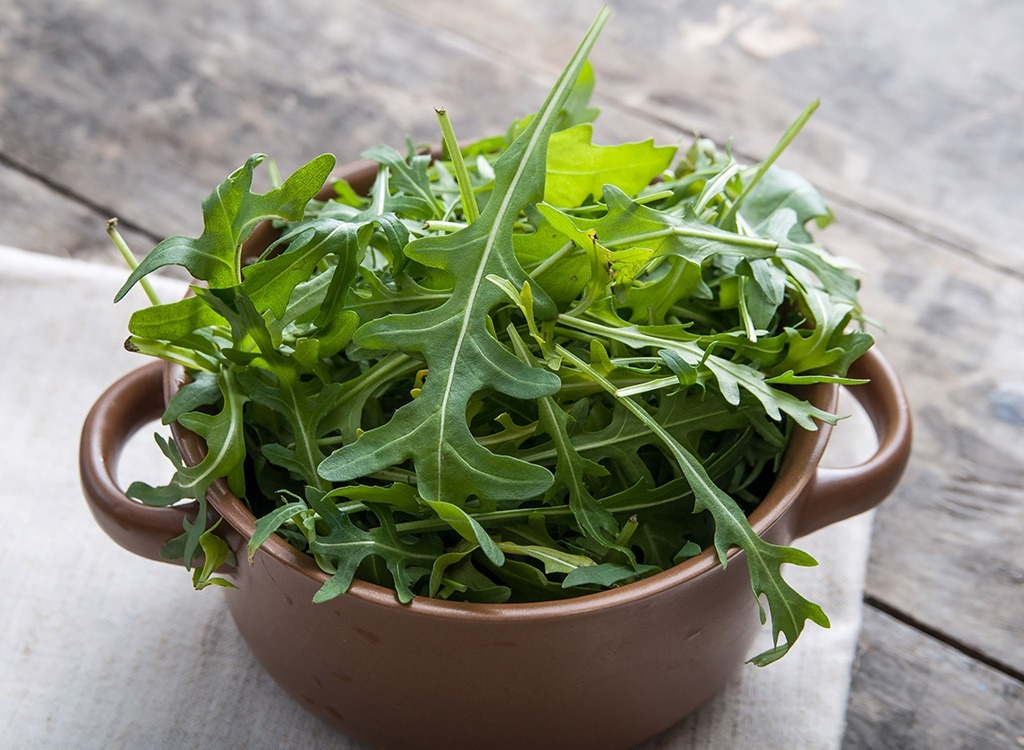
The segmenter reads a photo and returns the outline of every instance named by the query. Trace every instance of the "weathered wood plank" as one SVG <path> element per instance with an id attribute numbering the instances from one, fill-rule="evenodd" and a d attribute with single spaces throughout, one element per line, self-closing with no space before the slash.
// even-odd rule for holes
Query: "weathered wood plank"
<path id="1" fill-rule="evenodd" d="M 1017 40 L 1024 23 L 1024 4 L 983 2 L 945 4 L 823 1 L 753 0 L 644 3 L 611 0 L 614 13 L 595 54 L 600 91 L 612 99 L 661 118 L 686 132 L 693 128 L 723 141 L 734 136 L 740 152 L 765 155 L 785 128 L 810 100 L 823 98 L 814 126 L 791 147 L 790 164 L 830 191 L 970 249 L 996 264 L 1020 274 L 1024 257 L 1018 238 L 1024 228 L 1024 215 L 1015 205 L 1023 185 L 1018 166 L 1024 162 L 1024 87 L 1024 46 Z M 599 3 L 554 3 L 543 0 L 502 0 L 456 4 L 448 0 L 384 0 L 384 4 L 409 19 L 443 26 L 478 43 L 489 56 L 515 61 L 531 69 L 555 70 L 596 11 Z"/>
<path id="2" fill-rule="evenodd" d="M 867 584 L 869 594 L 1020 671 L 1024 665 L 1024 558 L 1015 550 L 1024 530 L 1024 334 L 1019 325 L 1024 283 L 927 244 L 912 233 L 849 207 L 837 207 L 839 223 L 824 234 L 834 250 L 857 261 L 867 270 L 863 292 L 864 307 L 887 326 L 889 333 L 880 336 L 880 346 L 902 373 L 916 419 L 914 454 L 904 482 L 878 513 Z"/>
<path id="3" fill-rule="evenodd" d="M 451 110 L 457 130 L 462 134 L 488 133 L 536 106 L 546 90 L 510 69 L 481 61 L 415 24 L 400 24 L 373 5 L 320 0 L 305 5 L 302 12 L 268 0 L 243 6 L 210 4 L 194 0 L 179 3 L 129 2 L 54 4 L 18 0 L 5 6 L 0 43 L 0 152 L 101 205 L 116 206 L 123 218 L 160 234 L 197 233 L 201 227 L 199 201 L 250 153 L 265 152 L 277 159 L 283 174 L 324 150 L 334 151 L 342 162 L 355 159 L 363 148 L 381 141 L 401 144 L 407 133 L 417 140 L 438 140 L 434 107 L 462 97 L 465 107 Z"/>
<path id="4" fill-rule="evenodd" d="M 1024 745 L 1024 685 L 967 657 L 946 645 L 931 639 L 876 610 L 867 608 L 851 688 L 843 750 L 933 750 L 937 748 L 962 748 L 966 750 L 1003 750 Z"/>
<path id="5" fill-rule="evenodd" d="M 17 247 L 30 251 L 66 257 L 71 257 L 123 265 L 123 261 L 112 245 L 105 231 L 105 220 L 109 218 L 15 168 L 0 163 L 0 244 Z M 148 251 L 153 245 L 151 238 L 121 226 L 121 232 L 136 253 Z"/>

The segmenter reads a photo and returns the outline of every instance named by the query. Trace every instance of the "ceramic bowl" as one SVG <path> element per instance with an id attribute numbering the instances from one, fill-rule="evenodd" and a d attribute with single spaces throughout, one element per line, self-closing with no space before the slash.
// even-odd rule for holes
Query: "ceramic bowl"
<path id="1" fill-rule="evenodd" d="M 240 634 L 269 674 L 304 707 L 360 743 L 382 748 L 589 748 L 627 748 L 673 725 L 716 693 L 749 656 L 753 639 L 761 627 L 742 552 L 734 548 L 724 570 L 711 550 L 653 577 L 619 588 L 559 602 L 502 604 L 459 603 L 419 597 L 402 606 L 391 590 L 356 580 L 348 593 L 323 604 L 312 604 L 312 596 L 328 577 L 310 558 L 274 535 L 247 564 L 245 548 L 256 519 L 221 481 L 210 488 L 210 523 L 223 518 L 219 529 L 240 562 L 219 572 L 238 587 L 223 593 Z M 853 389 L 878 434 L 878 449 L 866 463 L 845 470 L 819 467 L 831 430 L 795 431 L 771 491 L 749 519 L 755 532 L 778 545 L 872 508 L 896 486 L 910 453 L 911 426 L 908 405 L 893 367 L 873 348 L 854 364 L 849 375 L 871 381 Z M 182 519 L 195 516 L 195 504 L 153 509 L 127 498 L 115 482 L 118 454 L 131 433 L 161 415 L 167 400 L 185 380 L 181 369 L 154 362 L 117 381 L 97 402 L 84 424 L 80 460 L 84 493 L 100 526 L 121 546 L 155 561 L 164 542 L 182 532 Z M 198 437 L 176 427 L 174 431 L 185 462 L 200 462 L 206 448 Z M 820 409 L 835 410 L 839 386 L 818 384 L 804 393 Z M 340 172 L 358 189 L 367 188 L 376 172 L 363 162 Z M 251 242 L 265 247 L 271 230 L 263 226 Z"/>

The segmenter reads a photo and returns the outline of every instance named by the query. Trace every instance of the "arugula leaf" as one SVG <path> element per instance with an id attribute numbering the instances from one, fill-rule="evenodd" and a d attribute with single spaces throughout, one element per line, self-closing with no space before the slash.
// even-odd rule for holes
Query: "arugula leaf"
<path id="1" fill-rule="evenodd" d="M 297 220 L 302 218 L 307 203 L 321 188 L 335 164 L 335 158 L 328 154 L 321 155 L 298 170 L 281 186 L 262 195 L 251 192 L 253 171 L 266 157 L 257 153 L 218 186 L 203 203 L 204 231 L 197 239 L 178 236 L 167 239 L 157 245 L 130 275 L 115 297 L 115 302 L 120 300 L 138 280 L 161 267 L 173 264 L 184 266 L 195 278 L 205 280 L 213 287 L 225 287 L 242 282 L 241 247 L 257 223 L 269 219 Z"/>
<path id="2" fill-rule="evenodd" d="M 233 554 L 225 541 L 215 533 L 216 528 L 220 522 L 220 518 L 214 526 L 202 533 L 199 537 L 199 542 L 203 555 L 203 566 L 193 570 L 193 584 L 197 591 L 212 585 L 220 587 L 235 588 L 234 584 L 224 578 L 214 577 L 214 573 L 224 562 L 233 562 Z M 186 527 L 191 533 L 188 522 L 186 520 Z"/>
<path id="3" fill-rule="evenodd" d="M 613 563 L 601 563 L 596 565 L 578 567 L 570 571 L 562 583 L 563 588 L 567 588 L 587 586 L 597 586 L 601 588 L 610 588 L 620 585 L 625 582 L 631 582 L 661 570 L 655 566 L 643 565 L 636 569 L 630 566 Z"/>
<path id="4" fill-rule="evenodd" d="M 585 556 L 568 553 L 549 546 L 515 544 L 510 542 L 502 542 L 498 545 L 502 551 L 508 554 L 525 556 L 541 561 L 545 574 L 565 573 L 569 574 L 582 568 L 597 565 L 592 559 Z"/>
<path id="5" fill-rule="evenodd" d="M 429 570 L 438 555 L 437 546 L 427 539 L 407 544 L 398 538 L 390 510 L 375 505 L 371 509 L 381 525 L 367 532 L 356 526 L 331 503 L 312 499 L 310 503 L 327 525 L 330 533 L 316 535 L 309 548 L 334 568 L 332 576 L 314 596 L 313 603 L 321 603 L 347 591 L 360 564 L 369 556 L 374 555 L 384 560 L 391 574 L 400 601 L 407 602 L 412 599 L 414 575 L 409 568 L 417 563 Z"/>
<path id="6" fill-rule="evenodd" d="M 366 324 L 356 332 L 356 342 L 367 348 L 418 352 L 425 358 L 430 374 L 419 397 L 399 409 L 387 424 L 366 433 L 354 443 L 337 451 L 322 462 L 319 472 L 326 480 L 344 482 L 411 459 L 416 467 L 419 489 L 425 499 L 460 503 L 472 495 L 526 498 L 545 491 L 552 481 L 547 470 L 512 457 L 493 454 L 475 442 L 464 415 L 471 396 L 487 387 L 514 397 L 528 399 L 551 394 L 558 388 L 557 377 L 523 364 L 487 331 L 487 314 L 504 299 L 501 291 L 483 280 L 492 273 L 520 287 L 527 278 L 514 254 L 512 228 L 525 206 L 535 201 L 543 189 L 546 148 L 558 114 L 608 14 L 601 12 L 532 122 L 495 163 L 495 187 L 479 219 L 457 234 L 423 238 L 410 244 L 405 254 L 425 266 L 451 271 L 457 282 L 448 300 L 436 309 L 405 315 L 392 315 Z M 542 314 L 552 315 L 552 303 L 538 299 Z"/>
<path id="7" fill-rule="evenodd" d="M 583 204 L 590 195 L 599 196 L 605 184 L 610 184 L 631 195 L 637 193 L 668 168 L 676 152 L 676 146 L 655 146 L 653 139 L 636 143 L 628 143 L 615 146 L 600 146 L 592 144 L 593 126 L 588 122 L 555 133 L 551 136 L 548 147 L 544 201 L 555 206 L 573 208 Z"/>
<path id="8" fill-rule="evenodd" d="M 249 563 L 253 561 L 256 551 L 273 534 L 279 530 L 283 524 L 303 511 L 308 509 L 305 503 L 298 501 L 280 506 L 270 513 L 256 520 L 254 532 L 247 544 L 247 551 Z"/>
<path id="9" fill-rule="evenodd" d="M 764 666 L 785 655 L 802 632 L 805 621 L 810 620 L 823 627 L 829 627 L 829 620 L 820 607 L 800 595 L 781 578 L 781 566 L 785 563 L 811 567 L 817 564 L 811 556 L 797 549 L 770 544 L 759 537 L 752 530 L 746 517 L 734 500 L 717 487 L 698 460 L 637 403 L 628 398 L 618 398 L 619 402 L 663 441 L 681 469 L 694 493 L 695 509 L 712 513 L 715 521 L 714 545 L 723 568 L 729 548 L 737 545 L 746 555 L 752 588 L 758 600 L 762 623 L 766 622 L 766 614 L 759 597 L 765 597 L 770 611 L 775 648 L 755 657 L 751 661 L 759 666 Z M 563 356 L 578 369 L 591 377 L 610 393 L 615 394 L 615 387 L 568 350 L 562 349 Z M 785 643 L 779 644 L 779 635 L 785 635 Z"/>
<path id="10" fill-rule="evenodd" d="M 797 173 L 774 166 L 766 171 L 748 194 L 739 211 L 740 215 L 755 231 L 764 234 L 772 218 L 781 210 L 792 210 L 795 215 L 795 222 L 786 235 L 786 239 L 796 243 L 809 243 L 813 239 L 804 226 L 813 219 L 820 229 L 832 222 L 834 216 L 817 189 L 805 178 Z"/>

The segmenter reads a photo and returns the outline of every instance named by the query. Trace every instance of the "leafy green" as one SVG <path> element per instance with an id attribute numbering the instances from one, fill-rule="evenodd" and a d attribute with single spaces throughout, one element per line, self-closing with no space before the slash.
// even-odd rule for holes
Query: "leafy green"
<path id="1" fill-rule="evenodd" d="M 636 194 L 667 169 L 677 151 L 675 146 L 654 146 L 653 139 L 639 143 L 631 143 L 614 146 L 600 146 L 592 144 L 593 126 L 588 122 L 554 133 L 551 137 L 547 160 L 544 200 L 556 206 L 574 208 L 580 206 L 591 196 L 599 196 L 604 186 L 610 184 L 629 194 Z"/>
<path id="2" fill-rule="evenodd" d="M 374 146 L 363 154 L 377 163 L 377 176 L 365 196 L 339 180 L 334 200 L 314 200 L 334 157 L 319 156 L 264 196 L 249 190 L 260 156 L 250 158 L 203 202 L 204 234 L 165 240 L 132 272 L 123 290 L 167 263 L 182 265 L 197 278 L 190 297 L 133 314 L 127 348 L 183 365 L 190 379 L 171 400 L 163 419 L 196 433 L 206 445 L 205 457 L 190 467 L 173 441 L 157 440 L 176 471 L 163 488 L 134 483 L 128 493 L 155 507 L 195 499 L 201 512 L 163 552 L 192 566 L 195 586 L 221 585 L 216 566 L 229 561 L 227 547 L 206 522 L 206 493 L 214 482 L 225 481 L 258 519 L 247 552 L 250 560 L 273 533 L 307 554 L 330 576 L 314 601 L 342 595 L 357 578 L 394 589 L 401 602 L 421 595 L 470 602 L 557 600 L 633 583 L 711 549 L 724 566 L 738 547 L 764 620 L 770 619 L 775 647 L 753 661 L 764 665 L 786 654 L 809 621 L 827 627 L 827 616 L 783 579 L 783 564 L 813 565 L 806 553 L 762 541 L 746 520 L 771 485 L 792 431 L 836 420 L 791 388 L 816 383 L 854 384 L 846 368 L 870 346 L 851 265 L 829 254 L 810 234 L 832 216 L 811 183 L 774 165 L 814 108 L 804 111 L 764 162 L 747 167 L 703 138 L 684 153 L 648 142 L 593 145 L 592 69 L 586 59 L 608 14 L 602 11 L 538 112 L 515 120 L 507 131 L 460 148 L 446 113 L 438 113 L 446 151 L 434 159 L 423 149 Z M 279 237 L 254 258 L 243 259 L 242 245 L 258 221 L 274 219 Z"/>
<path id="3" fill-rule="evenodd" d="M 226 287 L 241 281 L 241 246 L 258 222 L 269 219 L 297 220 L 302 218 L 306 205 L 316 194 L 335 165 L 335 158 L 328 154 L 320 156 L 295 173 L 280 187 L 261 195 L 250 192 L 253 170 L 264 160 L 264 155 L 258 154 L 250 157 L 246 164 L 231 174 L 203 203 L 204 231 L 198 239 L 177 236 L 167 239 L 157 245 L 132 273 L 114 299 L 119 301 L 137 281 L 157 269 L 172 264 L 184 266 L 196 278 L 207 281 L 213 287 Z"/>
<path id="4" fill-rule="evenodd" d="M 543 194 L 547 145 L 559 113 L 607 16 L 602 14 L 591 28 L 535 117 L 494 165 L 494 187 L 478 220 L 455 234 L 419 238 L 406 248 L 405 255 L 418 263 L 450 272 L 456 281 L 448 299 L 437 308 L 412 314 L 392 315 L 365 324 L 356 334 L 356 344 L 370 349 L 421 354 L 431 375 L 417 398 L 399 408 L 386 424 L 364 434 L 353 444 L 342 447 L 323 462 L 319 473 L 332 482 L 346 482 L 411 459 L 416 468 L 419 492 L 427 499 L 460 504 L 471 496 L 501 496 L 524 500 L 545 491 L 552 482 L 549 471 L 512 457 L 492 454 L 475 441 L 464 416 L 471 397 L 487 388 L 518 399 L 533 399 L 557 392 L 558 380 L 550 373 L 526 366 L 500 344 L 488 328 L 488 315 L 505 297 L 484 279 L 492 273 L 520 287 L 527 277 L 513 251 L 512 233 L 521 211 Z M 555 311 L 550 300 L 542 299 L 539 306 L 549 318 Z"/>

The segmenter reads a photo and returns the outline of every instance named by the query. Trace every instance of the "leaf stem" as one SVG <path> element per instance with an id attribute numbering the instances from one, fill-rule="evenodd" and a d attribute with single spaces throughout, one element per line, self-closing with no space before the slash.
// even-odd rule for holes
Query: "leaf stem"
<path id="1" fill-rule="evenodd" d="M 106 230 L 114 245 L 118 250 L 128 265 L 131 271 L 135 271 L 138 265 L 138 262 L 120 233 L 117 229 L 118 219 L 114 217 L 107 221 L 106 226 Z M 160 305 L 161 302 L 150 282 L 147 278 L 142 278 L 140 281 L 145 292 L 153 305 Z"/>
<path id="2" fill-rule="evenodd" d="M 462 201 L 463 211 L 467 224 L 472 224 L 479 216 L 479 208 L 461 152 L 451 122 L 444 108 L 434 109 L 441 128 L 445 148 L 452 161 Z"/>
<path id="3" fill-rule="evenodd" d="M 734 220 L 739 207 L 743 201 L 757 183 L 793 140 L 814 113 L 820 104 L 820 99 L 815 99 L 803 111 L 784 133 L 767 158 L 761 163 L 752 179 L 744 185 L 743 189 L 724 215 L 719 223 L 720 226 L 729 226 Z"/>
<path id="4" fill-rule="evenodd" d="M 432 231 L 455 232 L 465 229 L 468 225 L 461 222 L 437 220 L 428 220 L 423 223 L 422 229 L 426 231 Z"/>
<path id="5" fill-rule="evenodd" d="M 649 240 L 673 235 L 714 241 L 736 246 L 754 248 L 772 252 L 777 249 L 779 243 L 769 240 L 718 231 L 709 231 L 697 230 L 681 227 L 669 227 L 669 228 L 633 235 L 625 236 L 602 242 L 604 247 L 613 248 L 625 245 L 630 245 Z"/>
<path id="6" fill-rule="evenodd" d="M 535 279 L 575 250 L 575 242 L 569 241 L 530 271 L 530 275 Z"/>
<path id="7" fill-rule="evenodd" d="M 269 178 L 273 189 L 279 189 L 282 184 L 281 176 L 277 165 L 275 159 L 267 159 L 266 164 Z"/>
<path id="8" fill-rule="evenodd" d="M 633 199 L 633 202 L 640 205 L 644 205 L 664 199 L 670 198 L 674 196 L 673 190 L 665 189 L 650 194 L 639 196 Z"/>

